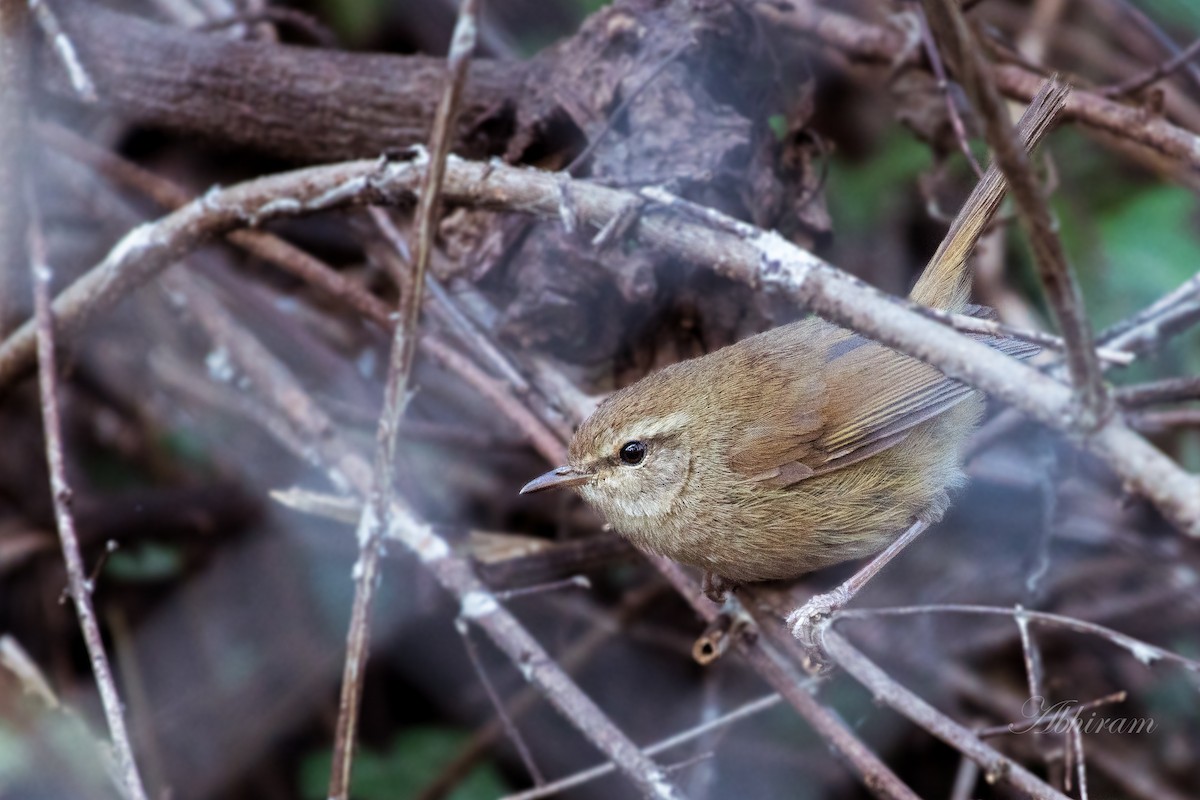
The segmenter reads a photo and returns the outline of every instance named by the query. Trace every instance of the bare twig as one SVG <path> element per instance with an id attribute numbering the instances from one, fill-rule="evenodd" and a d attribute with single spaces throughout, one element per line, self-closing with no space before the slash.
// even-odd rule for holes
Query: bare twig
<path id="1" fill-rule="evenodd" d="M 834 661 L 870 690 L 876 699 L 891 707 L 980 765 L 988 782 L 1002 782 L 1037 800 L 1066 800 L 1065 796 L 1043 782 L 1023 767 L 982 742 L 970 730 L 942 714 L 922 699 L 895 681 L 839 634 L 826 627 L 822 633 L 824 649 Z"/>
<path id="2" fill-rule="evenodd" d="M 1200 376 L 1171 378 L 1120 388 L 1115 393 L 1116 399 L 1126 408 L 1195 400 L 1200 400 Z"/>
<path id="3" fill-rule="evenodd" d="M 451 45 L 446 86 L 433 123 L 430 151 L 418 198 L 416 258 L 410 290 L 402 302 L 401 322 L 394 330 L 382 413 L 378 426 L 371 493 L 358 525 L 359 557 L 354 569 L 355 591 L 352 605 L 333 753 L 329 792 L 330 800 L 344 800 L 349 796 L 354 748 L 370 637 L 370 613 L 377 581 L 384 534 L 391 525 L 390 513 L 393 505 L 395 448 L 398 429 L 409 398 L 409 379 L 415 358 L 421 305 L 424 294 L 424 278 L 434 243 L 435 228 L 446 161 L 470 55 L 475 48 L 477 0 L 462 0 Z"/>
<path id="4" fill-rule="evenodd" d="M 1179 45 L 1151 18 L 1144 12 L 1131 0 L 1108 0 L 1109 4 L 1117 9 L 1119 13 L 1131 21 L 1139 29 L 1172 56 L 1181 52 Z M 1195 88 L 1200 88 L 1200 66 L 1190 62 L 1185 62 L 1184 70 L 1188 75 Z"/>
<path id="5" fill-rule="evenodd" d="M 739 653 L 809 724 L 828 744 L 842 756 L 868 789 L 879 798 L 915 800 L 918 796 L 908 787 L 865 745 L 836 713 L 818 701 L 807 688 L 808 682 L 794 666 L 791 659 L 766 638 L 766 631 L 752 639 L 744 635 L 736 638 L 735 644 Z M 700 617 L 711 624 L 720 613 L 715 605 L 701 597 L 700 587 L 675 562 L 656 556 L 649 559 L 659 571 L 691 605 Z M 730 599 L 729 603 L 736 606 L 736 600 Z"/>
<path id="6" fill-rule="evenodd" d="M 694 740 L 706 734 L 779 705 L 783 698 L 778 694 L 772 694 L 744 704 L 716 718 L 689 728 L 644 748 L 646 755 L 655 755 Z M 596 766 L 534 788 L 505 796 L 502 800 L 533 800 L 554 795 L 579 786 L 613 772 L 616 768 L 610 763 Z"/>
<path id="7" fill-rule="evenodd" d="M 30 228 L 28 245 L 34 294 L 37 331 L 38 368 L 41 408 L 44 424 L 47 463 L 50 476 L 54 509 L 66 568 L 69 593 L 74 604 L 108 724 L 115 758 L 129 800 L 146 800 L 146 794 L 130 742 L 122 705 L 106 652 L 91 598 L 92 584 L 87 576 L 70 507 L 72 492 L 67 480 L 61 424 L 58 407 L 54 328 L 49 292 L 52 271 L 48 264 L 36 209 L 30 192 Z"/>
<path id="8" fill-rule="evenodd" d="M 923 306 L 918 308 L 920 313 L 962 332 L 979 334 L 1001 338 L 1010 338 L 1033 343 L 1045 348 L 1060 351 L 1066 350 L 1064 339 L 1045 332 L 1028 329 L 1018 329 L 995 320 L 947 312 L 941 309 Z M 1106 347 L 1096 346 L 1096 355 L 1103 362 L 1114 365 L 1127 366 L 1135 360 L 1135 356 L 1127 351 Z"/>
<path id="9" fill-rule="evenodd" d="M 1098 624 L 1053 613 L 1036 611 L 1020 608 L 1008 608 L 962 604 L 938 604 L 872 609 L 856 609 L 839 611 L 834 619 L 867 618 L 937 613 L 948 613 L 1001 616 L 1017 619 L 1024 617 L 1029 621 L 1058 627 L 1084 634 L 1099 636 L 1128 651 L 1137 660 L 1147 666 L 1158 660 L 1174 663 L 1192 672 L 1200 673 L 1200 662 L 1180 655 Z"/>
<path id="10" fill-rule="evenodd" d="M 913 4 L 913 12 L 916 16 L 920 31 L 923 47 L 936 80 L 937 87 L 942 96 L 953 131 L 961 152 L 977 178 L 983 178 L 983 170 L 971 150 L 964 125 L 953 96 L 947 74 L 924 11 L 918 2 Z"/>
<path id="11" fill-rule="evenodd" d="M 387 539 L 399 542 L 421 562 L 442 587 L 459 599 L 462 613 L 485 632 L 521 672 L 579 731 L 625 773 L 645 796 L 666 799 L 680 797 L 663 772 L 637 748 L 571 680 L 520 623 L 495 598 L 463 558 L 455 554 L 431 526 L 419 520 L 400 498 L 394 499 Z M 217 345 L 225 348 L 231 359 L 249 376 L 251 385 L 275 410 L 285 416 L 298 435 L 308 442 L 307 455 L 317 460 L 335 486 L 364 500 L 370 496 L 373 481 L 369 462 L 345 443 L 332 421 L 312 399 L 291 372 L 237 324 L 216 301 L 185 273 L 172 276 L 187 298 L 186 307 Z"/>
<path id="12" fill-rule="evenodd" d="M 73 43 L 63 30 L 56 15 L 45 0 L 29 0 L 29 6 L 37 23 L 48 40 L 65 71 L 72 87 L 81 100 L 95 104 L 99 99 L 94 82 L 87 71 L 83 66 Z"/>
<path id="13" fill-rule="evenodd" d="M 1159 80 L 1172 74 L 1192 61 L 1200 52 L 1200 38 L 1171 58 L 1156 65 L 1142 74 L 1133 76 L 1114 85 L 1100 89 L 1098 93 L 1102 96 L 1111 98 L 1123 96 L 1134 93 Z"/>
<path id="14" fill-rule="evenodd" d="M 504 703 L 499 696 L 488 674 L 472 638 L 469 624 L 461 616 L 455 620 L 455 626 L 462 639 L 471 664 L 496 712 L 501 724 L 517 751 L 535 785 L 540 786 L 545 785 L 545 780 L 535 762 L 528 746 L 507 711 Z"/>
<path id="15" fill-rule="evenodd" d="M 984 122 L 986 138 L 1007 181 L 1029 237 L 1034 257 L 1052 311 L 1067 345 L 1067 363 L 1074 387 L 1079 394 L 1079 429 L 1084 432 L 1097 429 L 1111 413 L 1111 403 L 1094 348 L 1092 332 L 1083 305 L 1082 294 L 1067 263 L 1065 252 L 1047 202 L 1028 156 L 1014 136 L 1005 104 L 989 72 L 987 64 L 956 0 L 924 0 L 940 44 L 948 53 Z"/>
<path id="16" fill-rule="evenodd" d="M 1065 117 L 1080 122 L 1086 132 L 1097 134 L 1107 143 L 1119 143 L 1120 149 L 1157 168 L 1167 161 L 1176 168 L 1163 170 L 1177 179 L 1195 186 L 1200 167 L 1200 137 L 1159 117 L 1148 115 L 1138 109 L 1077 89 L 1068 101 Z M 903 32 L 820 7 L 814 0 L 791 0 L 788 4 L 757 0 L 755 10 L 768 19 L 836 50 L 851 60 L 893 67 L 901 63 L 913 63 L 916 55 Z M 1019 65 L 998 65 L 989 68 L 991 78 L 1006 97 L 1028 102 L 1044 82 L 1043 76 Z"/>

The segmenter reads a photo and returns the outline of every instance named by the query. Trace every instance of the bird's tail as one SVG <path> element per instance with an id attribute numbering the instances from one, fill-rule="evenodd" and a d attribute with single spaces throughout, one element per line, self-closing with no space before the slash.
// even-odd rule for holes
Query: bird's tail
<path id="1" fill-rule="evenodd" d="M 968 268 L 968 260 L 975 245 L 993 218 L 1005 195 L 1007 187 L 1004 176 L 993 162 L 956 217 L 943 241 L 910 293 L 909 299 L 924 305 L 957 312 L 965 308 L 969 300 L 972 274 Z M 1026 151 L 1032 152 L 1043 138 L 1065 103 L 1070 88 L 1054 79 L 1043 85 L 1018 122 L 1019 133 Z"/>

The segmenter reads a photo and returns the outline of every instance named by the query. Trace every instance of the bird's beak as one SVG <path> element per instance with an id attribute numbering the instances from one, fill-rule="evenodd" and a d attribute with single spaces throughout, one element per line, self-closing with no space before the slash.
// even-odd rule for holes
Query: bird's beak
<path id="1" fill-rule="evenodd" d="M 530 481 L 520 491 L 521 495 L 556 488 L 562 488 L 576 486 L 587 482 L 592 479 L 593 475 L 567 465 L 558 467 Z"/>

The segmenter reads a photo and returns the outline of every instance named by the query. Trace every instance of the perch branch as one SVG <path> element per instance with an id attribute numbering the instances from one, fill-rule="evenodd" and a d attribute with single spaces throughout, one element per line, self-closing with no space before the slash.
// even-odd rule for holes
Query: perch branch
<path id="1" fill-rule="evenodd" d="M 722 228 L 680 212 L 682 201 L 677 209 L 668 204 L 646 210 L 635 231 L 643 244 L 698 264 L 709 264 L 720 274 L 746 284 L 775 291 L 830 320 L 939 368 L 948 376 L 983 390 L 1053 428 L 1071 433 L 1075 430 L 1074 393 L 1060 382 L 920 315 L 905 303 L 859 281 L 776 235 L 730 219 Z M 417 164 L 391 161 L 369 161 L 310 168 L 259 179 L 211 193 L 156 222 L 136 227 L 95 267 L 55 299 L 55 313 L 67 331 L 206 240 L 242 226 L 364 202 L 393 202 L 412 195 L 424 170 Z M 1128 487 L 1146 497 L 1183 532 L 1200 537 L 1200 480 L 1186 472 L 1113 415 L 1079 444 L 1106 462 Z M 558 213 L 563 179 L 555 174 L 449 158 L 445 194 L 453 201 L 555 217 Z M 581 222 L 599 228 L 632 201 L 630 193 L 575 180 L 570 188 Z M 0 387 L 7 384 L 30 364 L 35 338 L 28 323 L 0 343 Z"/>

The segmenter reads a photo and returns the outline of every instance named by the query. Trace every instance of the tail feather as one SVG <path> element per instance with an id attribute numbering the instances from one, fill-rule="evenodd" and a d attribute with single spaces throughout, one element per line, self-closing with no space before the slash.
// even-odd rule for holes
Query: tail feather
<path id="1" fill-rule="evenodd" d="M 993 163 L 961 209 L 940 246 L 911 291 L 908 298 L 920 304 L 957 312 L 966 308 L 970 295 L 971 275 L 967 262 L 978 240 L 992 220 L 1006 193 L 1006 182 L 999 168 Z M 1025 149 L 1031 152 L 1042 140 L 1065 103 L 1069 87 L 1051 80 L 1042 87 L 1022 116 L 1018 128 Z"/>

